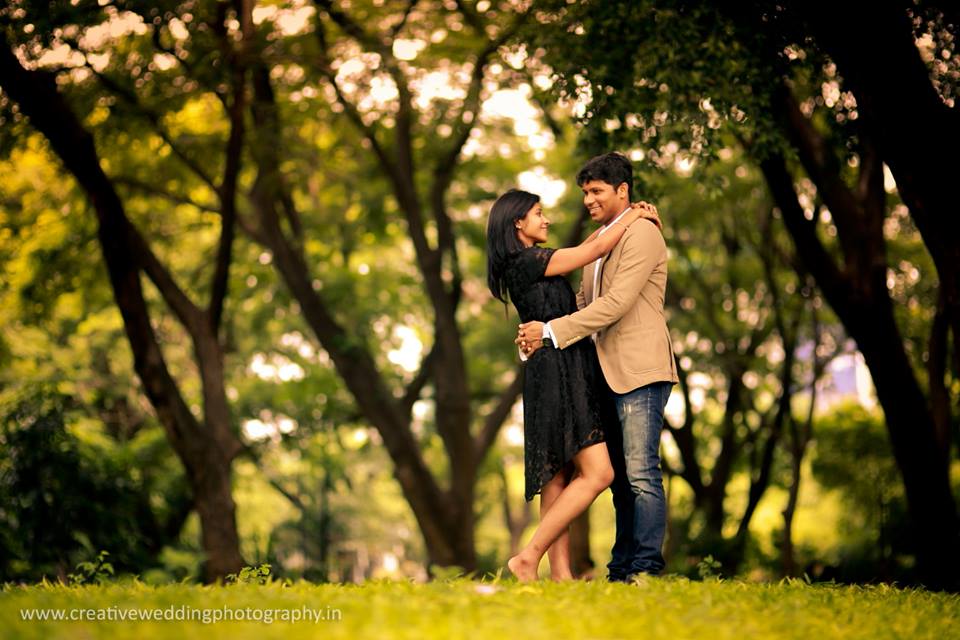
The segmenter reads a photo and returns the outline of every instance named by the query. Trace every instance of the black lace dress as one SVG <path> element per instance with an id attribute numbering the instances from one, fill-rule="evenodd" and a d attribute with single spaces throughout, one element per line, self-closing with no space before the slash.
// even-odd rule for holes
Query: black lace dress
<path id="1" fill-rule="evenodd" d="M 600 387 L 602 375 L 594 346 L 589 339 L 584 339 L 565 349 L 542 347 L 526 361 L 523 393 L 525 456 L 525 497 L 528 502 L 584 447 L 604 441 L 603 421 L 605 408 Z M 544 273 L 554 249 L 529 247 L 511 256 L 504 275 L 508 291 L 522 322 L 537 320 L 545 322 L 577 311 L 575 294 L 563 276 L 546 277 Z"/>

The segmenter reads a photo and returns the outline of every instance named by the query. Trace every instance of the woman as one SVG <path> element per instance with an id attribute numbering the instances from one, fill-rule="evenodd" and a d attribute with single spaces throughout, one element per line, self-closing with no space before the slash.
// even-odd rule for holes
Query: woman
<path id="1" fill-rule="evenodd" d="M 612 481 L 614 472 L 607 452 L 603 430 L 602 398 L 598 385 L 601 374 L 594 347 L 585 339 L 565 349 L 543 348 L 536 350 L 526 364 L 523 397 L 524 414 L 526 501 L 541 492 L 541 522 L 529 543 L 508 562 L 508 568 L 522 582 L 536 579 L 539 562 L 547 551 L 553 580 L 572 579 L 567 528 Z M 548 321 L 577 311 L 575 294 L 563 276 L 607 254 L 616 245 L 628 226 L 644 215 L 655 219 L 655 215 L 634 207 L 601 235 L 599 229 L 579 246 L 555 250 L 536 246 L 546 241 L 550 222 L 544 215 L 537 195 L 513 189 L 502 195 L 492 207 L 487 225 L 488 284 L 493 296 L 505 303 L 510 297 L 523 323 L 532 320 Z"/>

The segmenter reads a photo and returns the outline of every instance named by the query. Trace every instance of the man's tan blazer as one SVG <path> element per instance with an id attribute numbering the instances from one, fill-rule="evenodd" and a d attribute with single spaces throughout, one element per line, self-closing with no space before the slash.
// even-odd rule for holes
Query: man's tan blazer
<path id="1" fill-rule="evenodd" d="M 577 298 L 578 312 L 549 321 L 557 348 L 565 348 L 597 332 L 596 348 L 605 379 L 614 392 L 622 394 L 659 381 L 678 382 L 671 338 L 664 318 L 664 299 L 667 280 L 667 249 L 659 228 L 646 220 L 637 220 L 626 231 L 617 245 L 602 262 L 599 297 L 594 296 L 593 287 L 596 262 L 585 266 Z"/>

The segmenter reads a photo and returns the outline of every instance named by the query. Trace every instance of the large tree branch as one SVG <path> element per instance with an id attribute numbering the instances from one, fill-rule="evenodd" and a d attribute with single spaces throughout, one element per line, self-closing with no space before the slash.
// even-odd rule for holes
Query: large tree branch
<path id="1" fill-rule="evenodd" d="M 855 258 L 861 254 L 857 244 L 862 241 L 863 214 L 856 196 L 843 180 L 836 154 L 826 138 L 820 134 L 800 109 L 789 87 L 783 83 L 775 94 L 775 103 L 782 115 L 781 120 L 784 124 L 807 174 L 816 185 L 819 193 L 827 207 L 831 210 L 848 268 L 856 268 Z"/>
<path id="2" fill-rule="evenodd" d="M 232 100 L 229 106 L 230 131 L 225 151 L 226 155 L 224 174 L 218 193 L 222 204 L 221 231 L 211 288 L 208 317 L 213 333 L 217 335 L 221 322 L 224 303 L 228 288 L 233 242 L 235 237 L 237 210 L 237 188 L 244 138 L 244 115 L 246 103 L 246 51 L 253 36 L 252 0 L 238 0 L 242 38 L 238 45 L 233 45 L 226 33 L 222 35 L 223 57 L 232 64 Z"/>
<path id="3" fill-rule="evenodd" d="M 423 459 L 416 441 L 409 428 L 408 416 L 402 415 L 367 350 L 336 321 L 320 294 L 313 288 L 306 262 L 300 252 L 285 239 L 276 223 L 276 216 L 267 209 L 261 209 L 261 219 L 265 219 L 264 229 L 278 269 L 300 305 L 305 318 L 320 342 L 330 355 L 336 369 L 365 417 L 377 428 L 395 465 L 394 473 L 423 527 L 431 524 L 422 518 L 427 514 L 433 514 L 431 521 L 435 523 L 444 522 L 447 512 L 447 501 Z M 425 535 L 432 535 L 428 530 Z"/>
<path id="4" fill-rule="evenodd" d="M 407 5 L 404 9 L 400 19 L 390 29 L 390 34 L 391 40 L 395 38 L 406 25 L 412 13 L 419 1 L 420 0 L 408 0 Z"/>
<path id="5" fill-rule="evenodd" d="M 711 473 L 711 480 L 708 491 L 714 496 L 715 503 L 713 507 L 722 513 L 722 500 L 733 466 L 734 457 L 737 449 L 736 442 L 736 417 L 742 410 L 742 400 L 743 386 L 742 377 L 744 372 L 741 366 L 737 367 L 725 371 L 728 380 L 727 397 L 721 429 L 721 445 L 720 450 Z"/>
<path id="6" fill-rule="evenodd" d="M 421 234 L 422 222 L 416 223 L 409 218 L 420 216 L 420 208 L 413 178 L 415 173 L 411 139 L 414 116 L 411 95 L 406 76 L 392 52 L 392 43 L 368 31 L 345 12 L 328 0 L 315 0 L 317 7 L 322 10 L 348 35 L 356 40 L 361 46 L 378 54 L 384 66 L 393 79 L 398 91 L 398 108 L 394 130 L 396 162 L 384 164 L 384 169 L 395 173 L 394 182 L 401 205 L 407 215 L 418 253 L 427 249 L 425 234 L 422 239 L 423 247 L 419 246 L 421 240 L 416 235 Z M 318 20 L 317 33 L 325 59 L 327 50 L 324 31 Z M 340 88 L 335 86 L 340 103 L 347 109 L 346 101 Z M 326 74 L 331 83 L 335 81 L 335 76 L 327 63 L 328 70 Z M 377 154 L 382 164 L 387 155 Z M 352 119 L 356 124 L 359 112 Z M 370 135 L 364 131 L 369 140 Z"/>
<path id="7" fill-rule="evenodd" d="M 449 501 L 423 459 L 416 440 L 409 427 L 409 411 L 404 412 L 399 402 L 394 399 L 368 351 L 356 336 L 350 335 L 336 320 L 324 299 L 314 287 L 302 249 L 289 241 L 281 228 L 278 210 L 286 186 L 280 178 L 275 154 L 263 152 L 275 141 L 269 135 L 272 129 L 280 129 L 272 91 L 267 91 L 269 79 L 260 73 L 255 74 L 253 112 L 255 127 L 255 157 L 260 175 L 253 196 L 253 204 L 258 214 L 261 238 L 274 253 L 275 265 L 300 306 L 305 319 L 321 344 L 328 352 L 339 375 L 365 418 L 377 429 L 394 464 L 394 474 L 414 512 L 429 544 L 444 539 L 443 524 L 450 516 Z M 263 67 L 261 62 L 253 67 Z"/>
<path id="8" fill-rule="evenodd" d="M 145 238 L 132 224 L 128 222 L 128 232 L 131 239 L 131 244 L 137 249 L 140 265 L 158 290 L 164 300 L 191 335 L 197 335 L 202 316 L 202 311 L 177 284 L 173 276 L 152 250 Z"/>
<path id="9" fill-rule="evenodd" d="M 946 294 L 942 287 L 938 292 L 938 299 L 928 341 L 928 357 L 926 365 L 929 384 L 931 411 L 934 421 L 939 446 L 949 452 L 950 446 L 950 435 L 951 413 L 949 392 L 945 383 L 949 321 Z"/>
<path id="10" fill-rule="evenodd" d="M 342 31 L 357 41 L 361 46 L 378 54 L 381 60 L 397 87 L 397 101 L 398 105 L 396 123 L 394 127 L 396 162 L 384 166 L 385 170 L 392 166 L 397 175 L 395 186 L 403 208 L 408 210 L 408 219 L 415 211 L 418 216 L 420 208 L 414 182 L 415 169 L 413 159 L 412 131 L 414 116 L 411 94 L 406 75 L 393 54 L 392 43 L 368 31 L 344 11 L 335 6 L 330 0 L 315 0 L 317 7 L 328 14 Z M 322 25 L 318 23 L 317 32 L 325 59 L 327 48 Z M 337 88 L 338 99 L 343 103 L 342 92 Z M 327 77 L 333 82 L 334 78 L 327 72 Z M 382 164 L 383 157 L 378 154 Z M 426 236 L 422 241 L 426 244 Z"/>
<path id="11" fill-rule="evenodd" d="M 393 55 L 388 43 L 373 33 L 369 32 L 355 20 L 329 0 L 315 0 L 315 5 L 324 12 L 348 35 L 356 40 L 364 47 L 377 53 L 383 57 L 393 59 Z"/>
<path id="12" fill-rule="evenodd" d="M 409 415 L 415 402 L 419 399 L 420 394 L 432 375 L 437 356 L 436 346 L 435 344 L 428 354 L 423 358 L 418 371 L 414 378 L 408 385 L 400 402 L 403 415 Z"/>
<path id="13" fill-rule="evenodd" d="M 215 206 L 199 202 L 185 195 L 168 191 L 154 184 L 146 182 L 134 177 L 120 175 L 109 178 L 114 184 L 129 187 L 145 194 L 159 197 L 169 201 L 174 204 L 187 205 L 195 208 L 200 211 L 221 215 L 221 209 Z"/>
<path id="14" fill-rule="evenodd" d="M 445 192 L 457 160 L 473 129 L 478 118 L 481 105 L 480 99 L 485 71 L 490 60 L 497 50 L 514 36 L 526 18 L 526 14 L 521 14 L 494 39 L 489 41 L 477 55 L 471 74 L 466 96 L 462 106 L 454 119 L 455 124 L 451 138 L 451 143 L 445 153 L 441 154 L 435 165 L 435 175 L 448 179 L 446 183 L 436 179 L 434 187 L 435 191 Z M 457 2 L 462 12 L 468 16 L 472 15 L 479 21 L 479 16 L 463 2 Z M 485 33 L 482 22 L 474 26 L 480 33 Z M 442 211 L 442 201 L 440 207 L 434 206 L 435 214 Z M 430 198 L 435 204 L 437 199 Z"/>
<path id="15" fill-rule="evenodd" d="M 884 162 L 890 167 L 903 202 L 908 206 L 947 288 L 948 306 L 960 311 L 960 281 L 954 275 L 960 271 L 960 222 L 955 214 L 955 192 L 953 181 L 960 171 L 960 163 L 955 154 L 942 154 L 943 148 L 955 148 L 960 142 L 960 112 L 947 106 L 931 80 L 931 74 L 917 47 L 910 13 L 922 13 L 923 9 L 899 2 L 877 3 L 871 10 L 873 29 L 856 29 L 864 14 L 861 3 L 829 4 L 820 0 L 797 4 L 798 11 L 809 21 L 810 29 L 820 44 L 836 62 L 845 85 L 856 97 L 860 125 L 876 139 Z M 953 20 L 957 12 L 943 12 Z"/>
<path id="16" fill-rule="evenodd" d="M 736 537 L 741 540 L 745 539 L 753 515 L 770 482 L 775 449 L 780 439 L 785 421 L 792 419 L 791 412 L 792 389 L 797 330 L 801 318 L 797 318 L 793 327 L 789 328 L 783 316 L 785 311 L 780 300 L 769 253 L 761 247 L 759 253 L 763 263 L 765 278 L 773 299 L 773 310 L 776 325 L 780 334 L 784 352 L 780 382 L 781 388 L 775 415 L 770 426 L 768 436 L 764 444 L 757 475 L 751 478 L 747 506 L 740 521 Z"/>
<path id="17" fill-rule="evenodd" d="M 482 17 L 475 7 L 470 5 L 464 0 L 456 0 L 456 5 L 460 12 L 464 17 L 467 23 L 477 32 L 483 34 L 485 33 L 485 25 Z"/>
<path id="18" fill-rule="evenodd" d="M 392 42 L 359 24 L 349 15 L 329 2 L 317 0 L 317 4 L 344 33 L 358 42 L 360 46 L 379 55 L 383 67 L 393 80 L 398 92 L 392 139 L 392 159 L 377 143 L 372 128 L 363 123 L 363 117 L 337 84 L 330 60 L 323 60 L 322 71 L 333 85 L 338 101 L 371 144 L 384 171 L 391 178 L 394 194 L 406 221 L 426 290 L 435 312 L 434 322 L 436 359 L 433 376 L 437 409 L 436 427 L 451 461 L 451 493 L 464 497 L 471 494 L 474 480 L 475 444 L 469 430 L 470 418 L 469 389 L 462 343 L 456 317 L 456 310 L 462 279 L 451 222 L 445 209 L 444 197 L 448 190 L 462 145 L 463 130 L 459 128 L 453 142 L 459 145 L 446 156 L 447 163 L 437 167 L 428 201 L 433 210 L 438 233 L 438 247 L 431 247 L 427 237 L 424 213 L 417 186 L 417 169 L 412 145 L 416 115 L 405 67 L 392 53 Z M 472 100 L 478 104 L 485 59 L 496 50 L 491 47 L 479 60 Z M 443 278 L 444 256 L 449 256 L 453 282 L 448 285 Z M 327 50 L 325 33 L 318 21 L 317 35 L 323 52 Z M 461 114 L 461 122 L 475 118 L 475 106 L 474 115 Z"/>
<path id="19" fill-rule="evenodd" d="M 98 217 L 98 234 L 115 298 L 124 321 L 124 327 L 133 352 L 135 368 L 172 444 L 191 473 L 199 471 L 195 466 L 198 459 L 196 448 L 203 436 L 199 425 L 184 401 L 166 365 L 152 326 L 140 282 L 138 259 L 133 255 L 130 230 L 134 229 L 127 219 L 121 202 L 109 180 L 102 170 L 92 137 L 84 128 L 58 91 L 52 77 L 41 71 L 30 71 L 24 68 L 12 51 L 4 33 L 0 29 L 0 86 L 18 104 L 33 126 L 49 140 L 54 150 L 91 200 Z"/>
<path id="20" fill-rule="evenodd" d="M 399 190 L 400 177 L 397 168 L 378 138 L 375 127 L 364 122 L 362 115 L 354 104 L 349 100 L 337 81 L 337 74 L 332 68 L 329 59 L 324 52 L 318 64 L 318 68 L 321 74 L 330 84 L 334 91 L 338 103 L 342 108 L 345 114 L 370 145 L 381 167 L 391 180 L 395 190 Z M 325 39 L 322 35 L 323 31 L 322 26 L 318 24 L 317 31 L 322 51 L 326 52 L 326 44 Z"/>
<path id="21" fill-rule="evenodd" d="M 523 387 L 523 367 L 519 366 L 516 370 L 513 380 L 501 393 L 493 409 L 484 419 L 482 428 L 474 441 L 474 456 L 478 463 L 483 460 L 495 441 L 498 433 L 504 422 L 509 415 Z"/>
<path id="22" fill-rule="evenodd" d="M 695 502 L 702 502 L 704 495 L 704 486 L 701 468 L 696 455 L 696 439 L 693 433 L 694 415 L 692 406 L 687 372 L 678 358 L 677 365 L 677 371 L 684 403 L 685 411 L 684 421 L 681 426 L 675 427 L 668 422 L 668 426 L 680 452 L 683 468 L 678 474 L 690 485 L 695 497 Z"/>
<path id="23" fill-rule="evenodd" d="M 463 104 L 456 117 L 450 144 L 445 152 L 441 153 L 434 166 L 434 174 L 431 186 L 430 200 L 438 230 L 438 246 L 440 251 L 448 251 L 454 258 L 454 270 L 459 270 L 455 257 L 456 252 L 451 222 L 445 206 L 444 197 L 452 181 L 458 158 L 472 131 L 478 118 L 481 105 L 480 99 L 486 67 L 491 57 L 513 32 L 509 30 L 498 38 L 490 42 L 478 54 L 471 74 L 471 78 Z"/>
<path id="24" fill-rule="evenodd" d="M 769 485 L 773 466 L 774 454 L 782 433 L 784 423 L 789 419 L 787 405 L 790 401 L 791 393 L 788 389 L 782 389 L 777 411 L 768 429 L 769 433 L 764 443 L 756 475 L 752 477 L 748 493 L 748 500 L 747 505 L 739 523 L 735 539 L 744 540 L 749 530 L 750 523 L 760 501 Z"/>
<path id="25" fill-rule="evenodd" d="M 145 194 L 160 197 L 174 204 L 191 206 L 200 211 L 221 215 L 221 208 L 203 203 L 181 194 L 172 192 L 135 178 L 124 176 L 116 176 L 111 178 L 113 184 L 129 187 Z M 258 228 L 249 220 L 237 212 L 236 222 L 249 237 L 263 244 L 263 238 Z"/>
<path id="26" fill-rule="evenodd" d="M 259 63 L 252 66 L 252 85 L 256 98 L 251 106 L 260 134 L 252 146 L 254 157 L 263 159 L 259 164 L 260 168 L 270 167 L 269 172 L 262 170 L 258 173 L 253 189 L 254 193 L 264 191 L 278 195 L 281 205 L 294 238 L 298 243 L 302 243 L 304 232 L 299 213 L 293 201 L 292 194 L 280 169 L 278 150 L 282 145 L 276 144 L 283 139 L 283 133 L 277 114 L 275 95 L 269 77 L 269 71 L 264 64 Z M 263 238 L 258 238 L 259 242 L 264 243 Z M 243 218 L 238 218 L 243 226 Z"/>
<path id="27" fill-rule="evenodd" d="M 459 156 L 476 122 L 480 107 L 480 95 L 485 68 L 489 58 L 499 45 L 491 44 L 479 54 L 475 63 L 468 92 L 457 118 L 450 146 L 440 156 L 435 164 L 429 198 L 437 228 L 438 242 L 437 252 L 448 254 L 452 276 L 450 291 L 454 311 L 459 303 L 463 278 L 451 220 L 446 207 L 445 197 L 453 178 Z"/>
<path id="28" fill-rule="evenodd" d="M 395 196 L 404 215 L 427 293 L 435 310 L 435 338 L 437 354 L 434 377 L 436 392 L 437 414 L 436 427 L 454 467 L 452 491 L 466 495 L 473 481 L 469 465 L 474 461 L 469 429 L 469 397 L 460 335 L 455 315 L 460 286 L 454 246 L 451 250 L 456 293 L 452 295 L 448 292 L 442 276 L 442 250 L 431 248 L 427 239 L 421 203 L 416 186 L 416 170 L 413 153 L 412 138 L 415 113 L 407 77 L 387 43 L 367 32 L 343 12 L 332 7 L 331 3 L 318 1 L 318 5 L 325 10 L 334 22 L 363 46 L 379 54 L 398 91 L 397 110 L 393 132 L 394 161 L 390 160 L 376 142 L 372 129 L 362 122 L 362 116 L 337 84 L 329 60 L 323 63 L 325 74 L 334 87 L 338 100 L 373 146 L 382 168 L 391 177 Z M 317 34 L 324 52 L 326 43 L 322 26 L 318 25 Z M 452 234 L 446 234 L 452 247 Z"/>
<path id="29" fill-rule="evenodd" d="M 817 237 L 815 223 L 806 219 L 803 209 L 798 200 L 792 177 L 782 156 L 775 154 L 771 154 L 760 162 L 760 166 L 775 202 L 782 216 L 783 221 L 795 243 L 798 255 L 806 268 L 813 276 L 832 302 L 851 298 L 852 288 L 845 273 L 838 268 L 832 257 Z"/>
<path id="30" fill-rule="evenodd" d="M 147 121 L 173 153 L 188 169 L 215 192 L 219 194 L 219 188 L 214 180 L 197 161 L 192 158 L 172 137 L 163 126 L 160 116 L 142 104 L 136 94 L 108 76 L 96 70 L 88 61 L 86 66 L 108 90 L 121 98 Z"/>

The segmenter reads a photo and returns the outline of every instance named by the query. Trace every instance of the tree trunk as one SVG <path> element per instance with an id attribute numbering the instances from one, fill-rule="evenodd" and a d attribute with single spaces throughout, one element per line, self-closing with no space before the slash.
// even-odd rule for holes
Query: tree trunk
<path id="1" fill-rule="evenodd" d="M 346 115 L 364 135 L 391 185 L 406 222 L 426 291 L 434 311 L 434 346 L 421 364 L 421 370 L 398 400 L 384 381 L 369 350 L 356 338 L 348 335 L 313 284 L 299 237 L 290 240 L 281 226 L 280 211 L 285 213 L 296 236 L 299 228 L 294 201 L 280 171 L 275 142 L 282 137 L 278 113 L 266 65 L 255 65 L 253 115 L 259 138 L 253 149 L 259 172 L 252 194 L 260 228 L 249 230 L 255 239 L 274 251 L 275 264 L 320 344 L 328 351 L 339 375 L 367 420 L 377 429 L 394 464 L 394 473 L 422 531 L 430 565 L 459 566 L 470 572 L 476 568 L 474 541 L 476 473 L 521 388 L 515 383 L 503 392 L 495 410 L 485 418 L 481 434 L 475 440 L 470 428 L 476 417 L 472 410 L 460 329 L 455 316 L 460 294 L 459 267 L 449 217 L 444 208 L 444 198 L 462 146 L 466 142 L 473 120 L 458 133 L 448 155 L 435 168 L 429 199 L 437 223 L 438 247 L 428 245 L 413 159 L 412 138 L 413 107 L 407 81 L 392 54 L 348 15 L 328 2 L 321 4 L 328 17 L 360 38 L 361 44 L 378 49 L 400 92 L 392 153 L 387 152 L 353 105 L 337 94 Z M 437 427 L 450 463 L 449 489 L 442 488 L 427 466 L 411 429 L 411 408 L 428 380 L 434 382 Z M 485 63 L 497 48 L 491 44 L 479 54 L 469 95 L 478 102 Z M 330 70 L 321 29 L 317 29 L 322 50 L 319 67 L 335 87 L 337 75 Z M 454 276 L 450 285 L 445 282 L 441 266 L 446 253 Z"/>
<path id="2" fill-rule="evenodd" d="M 913 521 L 914 542 L 920 571 L 928 586 L 937 588 L 956 585 L 958 560 L 958 524 L 955 504 L 949 481 L 949 466 L 935 436 L 936 428 L 933 416 L 902 347 L 902 339 L 893 319 L 893 308 L 881 301 L 874 309 L 864 308 L 853 322 L 847 325 L 865 358 L 885 414 L 893 452 L 903 476 L 909 508 Z"/>
<path id="3" fill-rule="evenodd" d="M 201 523 L 203 546 L 207 556 L 204 568 L 204 580 L 209 584 L 245 565 L 239 551 L 239 539 L 236 523 L 236 508 L 232 496 L 232 461 L 243 447 L 231 429 L 233 422 L 225 389 L 222 350 L 215 334 L 206 323 L 199 323 L 194 340 L 196 359 L 199 365 L 203 396 L 204 425 L 209 437 L 191 476 L 191 482 Z"/>
<path id="4" fill-rule="evenodd" d="M 401 414 L 401 408 L 388 390 L 368 352 L 357 344 L 336 321 L 318 292 L 314 290 L 304 256 L 282 233 L 274 203 L 261 198 L 258 211 L 263 233 L 261 239 L 274 253 L 274 263 L 292 294 L 300 305 L 305 319 L 321 344 L 328 352 L 346 386 L 356 399 L 358 408 L 381 435 L 394 464 L 394 475 L 410 505 L 424 538 L 429 563 L 444 566 L 459 566 L 471 572 L 477 566 L 473 540 L 472 486 L 469 495 L 464 495 L 462 487 L 456 501 L 440 488 L 424 461 L 411 431 L 409 414 Z"/>
<path id="5" fill-rule="evenodd" d="M 900 196 L 909 209 L 936 265 L 949 314 L 956 319 L 960 313 L 960 220 L 957 215 L 955 181 L 960 172 L 960 155 L 954 152 L 960 145 L 960 113 L 944 104 L 930 80 L 930 74 L 915 43 L 908 12 L 916 7 L 912 2 L 869 2 L 861 1 L 830 3 L 818 2 L 802 5 L 819 41 L 836 62 L 845 85 L 851 89 L 857 101 L 857 109 L 879 148 L 882 157 L 895 178 Z M 869 14 L 871 28 L 862 28 L 864 17 Z"/>
<path id="6" fill-rule="evenodd" d="M 958 559 L 958 524 L 955 504 L 949 485 L 947 460 L 937 442 L 934 421 L 905 351 L 886 286 L 886 263 L 881 234 L 879 244 L 876 238 L 878 220 L 864 222 L 866 213 L 853 214 L 836 204 L 830 208 L 839 228 L 859 222 L 870 225 L 870 231 L 859 234 L 859 250 L 864 253 L 847 259 L 858 264 L 841 272 L 817 238 L 813 223 L 805 218 L 794 190 L 793 180 L 782 157 L 771 156 L 761 162 L 761 168 L 801 258 L 862 353 L 873 378 L 879 400 L 883 408 L 894 454 L 902 474 L 914 527 L 913 531 L 920 575 L 924 583 L 932 587 L 948 587 L 956 582 Z M 823 194 L 823 182 L 814 179 Z"/>
<path id="7" fill-rule="evenodd" d="M 742 411 L 743 376 L 744 372 L 740 363 L 732 363 L 725 373 L 728 379 L 728 392 L 721 437 L 721 449 L 711 474 L 711 482 L 704 486 L 704 493 L 699 503 L 704 509 L 706 529 L 711 539 L 719 543 L 723 538 L 722 532 L 725 519 L 724 503 L 728 484 L 734 467 L 735 454 L 739 448 L 736 436 L 736 418 Z"/>
<path id="8" fill-rule="evenodd" d="M 502 504 L 505 524 L 509 534 L 509 557 L 515 556 L 521 548 L 523 534 L 532 520 L 532 504 L 521 497 L 521 506 L 519 514 L 515 514 L 512 508 L 508 482 L 504 467 L 500 464 L 499 473 L 503 486 Z"/>
<path id="9" fill-rule="evenodd" d="M 749 536 L 749 525 L 758 506 L 770 483 L 773 470 L 774 454 L 782 433 L 785 422 L 791 425 L 794 421 L 791 411 L 791 403 L 793 395 L 793 369 L 796 345 L 796 331 L 787 329 L 782 317 L 783 312 L 777 300 L 774 305 L 774 311 L 778 316 L 777 322 L 785 355 L 782 366 L 780 385 L 781 389 L 777 404 L 777 409 L 770 425 L 765 429 L 768 433 L 760 458 L 759 467 L 751 478 L 747 505 L 738 527 L 728 567 L 731 573 L 736 573 L 743 561 Z M 773 291 L 772 275 L 768 273 L 770 286 Z"/>
<path id="10" fill-rule="evenodd" d="M 186 469 L 202 525 L 202 542 L 208 559 L 204 578 L 209 581 L 242 568 L 233 503 L 230 493 L 230 462 L 239 448 L 227 424 L 200 425 L 187 407 L 165 363 L 151 323 L 140 280 L 140 270 L 145 257 L 134 255 L 134 248 L 144 246 L 127 219 L 121 202 L 108 177 L 103 173 L 93 140 L 57 90 L 53 77 L 41 71 L 29 71 L 20 64 L 4 36 L 0 32 L 0 84 L 30 119 L 32 125 L 48 139 L 53 149 L 90 199 L 98 219 L 98 236 L 112 287 L 134 358 L 134 367 L 174 450 Z M 187 322 L 189 331 L 201 320 L 193 308 Z M 220 380 L 222 394 L 222 370 L 213 376 Z M 205 387 L 211 379 L 204 377 Z"/>
<path id="11" fill-rule="evenodd" d="M 801 476 L 802 450 L 795 445 L 792 449 L 791 472 L 791 481 L 789 486 L 787 503 L 782 513 L 784 521 L 784 530 L 781 548 L 781 569 L 784 577 L 792 577 L 797 575 L 796 560 L 793 538 L 792 526 L 798 500 Z M 796 425 L 792 425 L 791 429 L 796 431 Z"/>
<path id="12" fill-rule="evenodd" d="M 782 513 L 784 520 L 784 531 L 781 552 L 781 560 L 782 570 L 785 577 L 797 576 L 796 560 L 792 528 L 799 496 L 803 460 L 812 437 L 817 398 L 817 384 L 826 369 L 828 359 L 821 359 L 818 355 L 818 350 L 821 343 L 821 334 L 819 317 L 816 307 L 810 305 L 812 317 L 813 338 L 812 363 L 809 406 L 805 422 L 801 428 L 795 419 L 789 422 L 790 435 L 789 448 L 791 456 L 790 474 L 791 480 L 788 489 L 788 500 Z"/>
<path id="13" fill-rule="evenodd" d="M 206 556 L 203 569 L 205 583 L 212 583 L 228 574 L 238 572 L 244 563 L 239 551 L 239 539 L 236 523 L 235 504 L 232 497 L 231 466 L 229 461 L 219 456 L 207 455 L 201 468 L 189 474 L 195 497 L 195 503 L 201 526 L 202 545 Z"/>
<path id="14" fill-rule="evenodd" d="M 590 547 L 590 511 L 589 507 L 571 523 L 569 535 L 571 570 L 575 578 L 592 577 L 595 566 L 591 556 Z"/>
<path id="15" fill-rule="evenodd" d="M 814 370 L 811 384 L 810 405 L 807 417 L 802 429 L 794 420 L 790 420 L 790 447 L 791 457 L 790 476 L 791 480 L 788 490 L 788 499 L 782 515 L 784 519 L 784 532 L 781 551 L 781 562 L 784 577 L 792 577 L 797 575 L 796 560 L 792 528 L 799 496 L 802 471 L 802 463 L 813 432 L 813 423 L 817 396 L 816 387 L 819 377 L 817 366 L 816 346 L 820 343 L 816 338 L 814 349 Z"/>

